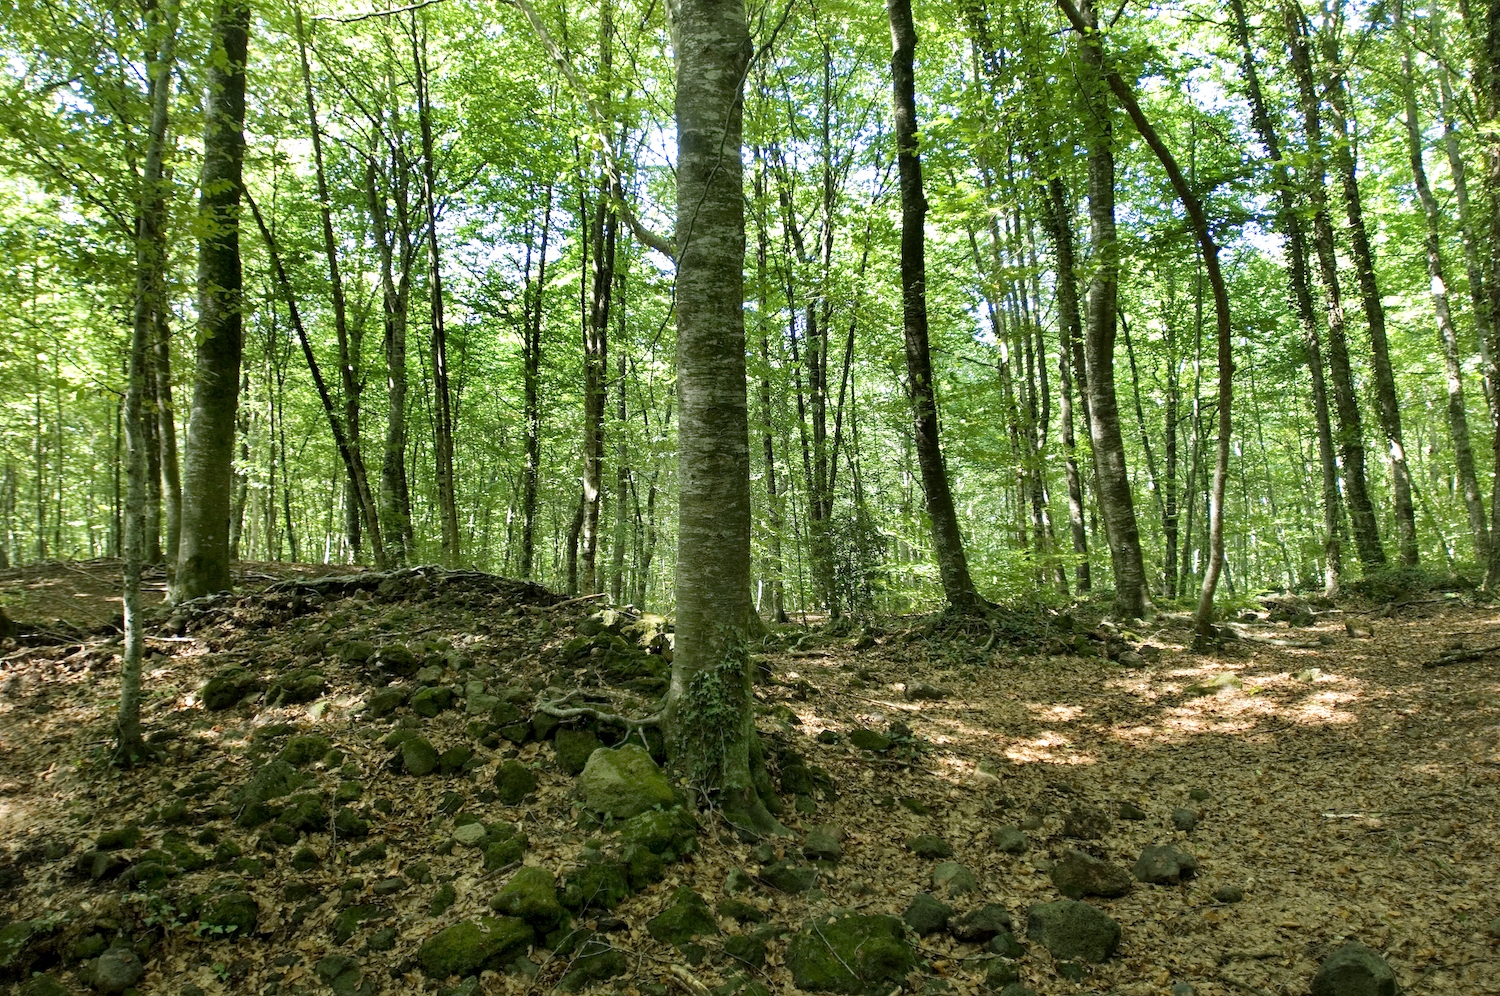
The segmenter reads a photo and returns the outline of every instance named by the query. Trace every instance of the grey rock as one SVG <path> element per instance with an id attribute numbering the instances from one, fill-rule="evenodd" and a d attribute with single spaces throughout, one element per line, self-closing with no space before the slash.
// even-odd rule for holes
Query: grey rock
<path id="1" fill-rule="evenodd" d="M 556 896 L 556 881 L 552 872 L 542 867 L 530 866 L 519 869 L 491 901 L 490 905 L 498 913 L 523 920 L 541 935 L 550 932 L 560 924 L 566 914 Z"/>
<path id="2" fill-rule="evenodd" d="M 1029 841 L 1025 833 L 1015 826 L 1005 826 L 997 829 L 991 833 L 990 840 L 992 846 L 1001 853 L 1022 854 L 1029 848 Z"/>
<path id="3" fill-rule="evenodd" d="M 778 861 L 762 868 L 759 877 L 765 883 L 782 892 L 793 894 L 805 893 L 815 887 L 818 879 L 818 872 L 816 868 L 789 861 Z"/>
<path id="4" fill-rule="evenodd" d="M 946 929 L 954 913 L 954 908 L 938 900 L 929 893 L 919 893 L 912 900 L 904 914 L 903 921 L 917 934 L 924 937 Z"/>
<path id="5" fill-rule="evenodd" d="M 1171 996 L 1194 996 L 1196 991 L 1192 984 L 1184 981 L 1173 984 L 1170 990 Z"/>
<path id="6" fill-rule="evenodd" d="M 1381 955 L 1362 944 L 1350 942 L 1343 945 L 1324 960 L 1311 984 L 1311 996 L 1395 996 L 1400 991 L 1394 973 Z"/>
<path id="7" fill-rule="evenodd" d="M 94 964 L 94 979 L 95 987 L 104 993 L 121 993 L 137 984 L 143 976 L 145 969 L 139 957 L 130 948 L 114 947 L 104 952 Z"/>
<path id="8" fill-rule="evenodd" d="M 1147 818 L 1147 813 L 1138 805 L 1132 801 L 1127 800 L 1119 802 L 1118 813 L 1119 818 L 1124 820 L 1139 821 Z"/>
<path id="9" fill-rule="evenodd" d="M 939 701 L 948 698 L 950 694 L 948 690 L 937 685 L 919 681 L 914 681 L 906 683 L 905 695 L 908 700 L 918 701 L 922 700 Z"/>
<path id="10" fill-rule="evenodd" d="M 1065 896 L 1071 899 L 1078 899 L 1084 896 L 1098 896 L 1108 898 L 1115 898 L 1128 894 L 1132 887 L 1131 876 L 1125 869 L 1076 849 L 1069 849 L 1053 867 L 1050 876 L 1056 888 Z"/>
<path id="11" fill-rule="evenodd" d="M 842 827 L 836 824 L 815 825 L 808 831 L 802 852 L 807 859 L 834 862 L 841 861 L 843 854 L 843 842 L 847 836 Z"/>
<path id="12" fill-rule="evenodd" d="M 634 744 L 628 744 L 616 749 L 601 748 L 592 753 L 576 783 L 587 809 L 625 819 L 659 806 L 670 806 L 675 801 L 671 785 L 644 748 Z"/>
<path id="13" fill-rule="evenodd" d="M 951 897 L 975 891 L 979 887 L 971 871 L 958 862 L 946 861 L 940 863 L 932 872 L 932 883 L 934 891 L 945 892 Z"/>
<path id="14" fill-rule="evenodd" d="M 928 860 L 943 860 L 953 857 L 954 852 L 952 846 L 942 839 L 932 835 L 921 835 L 910 839 L 906 843 L 907 849 L 917 856 Z"/>
<path id="15" fill-rule="evenodd" d="M 1105 961 L 1118 947 L 1121 931 L 1119 924 L 1103 912 L 1085 902 L 1062 900 L 1033 906 L 1028 912 L 1027 937 L 1040 942 L 1057 960 Z"/>
<path id="16" fill-rule="evenodd" d="M 970 943 L 987 943 L 1003 932 L 1013 930 L 1013 921 L 1008 911 L 1002 905 L 990 903 L 959 917 L 950 920 L 948 926 L 949 932 L 955 939 Z"/>
<path id="17" fill-rule="evenodd" d="M 1245 895 L 1243 889 L 1235 886 L 1222 886 L 1214 890 L 1213 897 L 1217 902 L 1224 903 L 1237 903 L 1243 901 Z"/>
<path id="18" fill-rule="evenodd" d="M 1104 837 L 1111 829 L 1111 822 L 1104 812 L 1094 807 L 1078 805 L 1064 816 L 1063 836 L 1086 840 L 1094 840 Z"/>
<path id="19" fill-rule="evenodd" d="M 1194 830 L 1198 822 L 1199 816 L 1195 811 L 1184 808 L 1176 808 L 1171 815 L 1172 822 L 1175 828 L 1180 831 L 1187 832 Z"/>
<path id="20" fill-rule="evenodd" d="M 1175 885 L 1192 878 L 1196 874 L 1198 866 L 1196 858 L 1192 854 L 1170 845 L 1147 846 L 1142 852 L 1134 866 L 1132 873 L 1137 880 L 1153 885 Z"/>
<path id="21" fill-rule="evenodd" d="M 1026 951 L 1017 936 L 1007 930 L 996 935 L 987 946 L 987 950 L 995 954 L 1014 959 L 1022 957 Z"/>
<path id="22" fill-rule="evenodd" d="M 848 737 L 849 742 L 860 749 L 880 752 L 887 750 L 893 745 L 891 739 L 875 731 L 861 728 L 849 732 Z"/>

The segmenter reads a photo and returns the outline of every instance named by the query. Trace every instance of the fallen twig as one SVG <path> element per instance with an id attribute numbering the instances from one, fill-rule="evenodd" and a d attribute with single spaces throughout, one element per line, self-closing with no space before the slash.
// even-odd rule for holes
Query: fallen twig
<path id="1" fill-rule="evenodd" d="M 1215 977 L 1232 988 L 1251 996 L 1273 996 L 1269 991 L 1254 985 L 1234 978 L 1220 971 Z"/>
<path id="2" fill-rule="evenodd" d="M 706 986 L 695 978 L 682 965 L 674 964 L 668 967 L 671 978 L 682 988 L 693 996 L 710 996 L 710 992 Z"/>
<path id="3" fill-rule="evenodd" d="M 1423 669 L 1429 669 L 1461 663 L 1476 661 L 1500 651 L 1500 645 L 1492 645 L 1486 647 L 1470 649 L 1459 649 L 1447 651 L 1434 660 L 1422 663 Z"/>

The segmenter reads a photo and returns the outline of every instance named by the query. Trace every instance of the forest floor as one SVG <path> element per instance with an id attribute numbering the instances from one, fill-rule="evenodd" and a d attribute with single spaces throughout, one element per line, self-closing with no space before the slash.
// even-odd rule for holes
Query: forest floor
<path id="1" fill-rule="evenodd" d="M 705 817 L 696 852 L 666 867 L 663 880 L 579 919 L 626 956 L 625 973 L 593 987 L 622 993 L 794 991 L 784 942 L 755 918 L 796 930 L 815 916 L 845 910 L 903 915 L 948 848 L 977 886 L 948 900 L 959 912 L 998 902 L 1024 927 L 1028 907 L 1059 898 L 1052 865 L 1076 848 L 1128 869 L 1146 845 L 1172 844 L 1197 856 L 1197 875 L 1177 886 L 1134 884 L 1124 896 L 1088 899 L 1123 927 L 1118 953 L 1093 967 L 1054 962 L 1040 943 L 1028 943 L 1013 967 L 1042 996 L 1077 993 L 1302 996 L 1324 955 L 1353 938 L 1382 953 L 1406 993 L 1500 994 L 1500 649 L 1500 610 L 1457 594 L 1417 592 L 1384 604 L 1347 603 L 1296 628 L 1244 613 L 1235 640 L 1211 655 L 1191 652 L 1187 617 L 1166 613 L 1136 633 L 1115 631 L 1087 613 L 1019 615 L 996 643 L 913 619 L 883 620 L 838 637 L 794 626 L 773 633 L 758 658 L 770 675 L 757 689 L 760 729 L 784 788 L 799 763 L 817 785 L 787 796 L 782 821 L 797 834 L 758 850 Z M 515 864 L 489 868 L 454 836 L 477 816 L 494 840 L 521 831 L 526 862 L 567 876 L 592 837 L 553 745 L 523 728 L 531 700 L 579 685 L 643 715 L 660 683 L 660 655 L 623 682 L 604 673 L 619 645 L 598 634 L 598 606 L 483 574 L 428 569 L 361 578 L 283 565 L 243 565 L 240 594 L 178 608 L 148 641 L 144 721 L 162 761 L 127 773 L 107 764 L 120 664 L 113 561 L 0 571 L 0 601 L 23 628 L 0 652 L 0 989 L 31 977 L 28 993 L 82 992 L 106 945 L 129 943 L 144 964 L 140 993 L 373 994 L 447 985 L 422 976 L 416 952 L 439 929 L 483 913 Z M 242 785 L 300 734 L 325 737 L 303 780 L 356 817 L 340 835 L 324 824 L 288 834 L 245 826 Z M 908 983 L 920 992 L 985 993 L 996 955 L 937 932 L 914 940 L 921 966 Z M 842 858 L 818 863 L 814 890 L 783 893 L 756 872 L 795 854 L 814 824 L 843 828 Z M 674 949 L 646 927 L 684 885 L 719 906 L 718 936 Z M 547 992 L 579 959 L 536 946 L 525 959 L 454 992 Z M 447 683 L 470 703 L 425 719 L 402 705 L 376 720 L 369 705 L 393 668 L 418 683 Z M 417 776 L 392 765 L 392 730 L 474 751 L 462 774 Z M 205 911 L 225 894 L 248 895 L 259 913 L 249 937 L 219 936 Z M 529 767 L 539 781 L 519 805 L 503 806 L 490 776 L 506 760 Z M 770 945 L 747 966 L 723 953 L 730 939 L 754 931 Z M 246 683 L 210 712 L 201 690 L 215 672 Z M 885 734 L 883 751 L 853 746 L 856 729 Z"/>

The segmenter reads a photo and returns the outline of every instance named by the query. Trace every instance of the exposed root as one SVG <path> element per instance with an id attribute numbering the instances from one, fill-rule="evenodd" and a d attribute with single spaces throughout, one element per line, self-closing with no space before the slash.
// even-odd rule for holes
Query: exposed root
<path id="1" fill-rule="evenodd" d="M 658 727 L 662 724 L 663 713 L 659 711 L 640 718 L 634 718 L 586 706 L 572 706 L 566 705 L 582 692 L 575 690 L 559 699 L 551 700 L 540 700 L 535 703 L 533 710 L 558 719 L 591 718 L 601 722 L 623 726 L 632 730 L 648 727 Z"/>

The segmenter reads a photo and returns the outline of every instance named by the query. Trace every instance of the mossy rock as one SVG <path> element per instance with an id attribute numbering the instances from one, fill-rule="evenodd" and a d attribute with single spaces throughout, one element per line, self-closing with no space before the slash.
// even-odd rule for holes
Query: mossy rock
<path id="1" fill-rule="evenodd" d="M 331 931 L 335 944 L 344 945 L 361 927 L 365 922 L 377 919 L 383 916 L 385 912 L 381 907 L 369 904 L 361 904 L 344 908 L 334 920 Z"/>
<path id="2" fill-rule="evenodd" d="M 664 878 L 666 866 L 662 858 L 641 845 L 631 844 L 622 849 L 621 862 L 626 866 L 630 883 L 633 889 L 641 890 Z"/>
<path id="3" fill-rule="evenodd" d="M 556 880 L 551 871 L 541 867 L 531 866 L 519 869 L 491 901 L 490 905 L 498 914 L 522 919 L 539 934 L 549 933 L 561 923 L 566 914 L 557 897 Z"/>
<path id="4" fill-rule="evenodd" d="M 217 711 L 229 708 L 241 701 L 247 695 L 262 691 L 265 687 L 265 683 L 253 673 L 243 667 L 234 666 L 220 669 L 200 688 L 199 697 L 207 710 Z"/>
<path id="5" fill-rule="evenodd" d="M 567 727 L 559 727 L 556 731 L 553 741 L 555 755 L 560 769 L 571 778 L 580 774 L 594 751 L 604 746 L 599 738 L 592 731 Z"/>
<path id="6" fill-rule="evenodd" d="M 400 746 L 402 765 L 407 773 L 416 776 L 427 776 L 437 769 L 440 756 L 430 742 L 421 736 L 406 739 Z"/>
<path id="7" fill-rule="evenodd" d="M 1105 961 L 1118 947 L 1121 931 L 1120 925 L 1101 910 L 1081 901 L 1063 900 L 1032 906 L 1028 913 L 1027 935 L 1030 939 L 1038 941 L 1058 960 L 1097 962 Z"/>
<path id="8" fill-rule="evenodd" d="M 410 677 L 418 671 L 422 664 L 422 660 L 406 646 L 399 644 L 392 644 L 381 647 L 374 655 L 375 662 L 380 669 L 389 674 L 401 677 Z"/>
<path id="9" fill-rule="evenodd" d="M 95 848 L 100 851 L 111 851 L 135 848 L 142 838 L 142 832 L 137 826 L 125 826 L 118 829 L 102 832 L 96 840 Z"/>
<path id="10" fill-rule="evenodd" d="M 534 939 L 534 932 L 525 922 L 517 918 L 480 916 L 474 920 L 462 921 L 441 931 L 423 943 L 417 953 L 417 959 L 428 977 L 439 979 L 455 976 L 467 976 L 489 966 L 500 967 L 525 951 Z"/>
<path id="11" fill-rule="evenodd" d="M 655 939 L 661 942 L 680 946 L 699 936 L 717 936 L 719 932 L 715 915 L 708 907 L 703 897 L 685 887 L 677 891 L 673 904 L 647 922 L 647 932 Z"/>
<path id="12" fill-rule="evenodd" d="M 283 760 L 277 759 L 264 765 L 255 772 L 249 781 L 234 794 L 234 801 L 242 806 L 254 803 L 262 803 L 289 795 L 308 784 L 312 780 L 311 776 L 298 771 L 294 766 Z"/>
<path id="13" fill-rule="evenodd" d="M 292 705 L 310 702 L 322 695 L 327 689 L 327 678 L 322 672 L 314 669 L 295 669 L 280 676 L 271 682 L 266 691 L 266 701 L 268 705 Z"/>
<path id="14" fill-rule="evenodd" d="M 474 752 L 472 748 L 465 745 L 457 745 L 439 754 L 439 772 L 444 776 L 452 776 L 461 773 L 474 757 Z"/>
<path id="15" fill-rule="evenodd" d="M 31 921 L 17 921 L 0 929 L 0 978 L 19 976 L 34 959 L 35 953 L 33 945 L 37 938 L 46 934 L 41 925 Z"/>
<path id="16" fill-rule="evenodd" d="M 369 660 L 376 652 L 373 644 L 365 640 L 350 640 L 341 645 L 337 652 L 337 656 L 340 661 L 346 663 L 363 663 Z"/>
<path id="17" fill-rule="evenodd" d="M 907 974 L 916 966 L 916 958 L 903 933 L 901 921 L 893 916 L 855 914 L 829 921 L 811 920 L 790 940 L 786 954 L 786 962 L 798 987 L 807 991 L 843 993 L 852 996 L 882 996 L 903 983 Z"/>
<path id="18" fill-rule="evenodd" d="M 425 718 L 433 718 L 453 707 L 454 693 L 452 688 L 445 686 L 434 686 L 421 689 L 412 696 L 409 702 L 412 711 Z"/>
<path id="19" fill-rule="evenodd" d="M 512 759 L 504 762 L 497 770 L 494 777 L 494 783 L 499 802 L 504 805 L 516 805 L 537 790 L 538 778 L 533 770 L 520 762 Z"/>
<path id="20" fill-rule="evenodd" d="M 602 748 L 593 752 L 578 779 L 578 788 L 588 809 L 622 819 L 627 819 L 654 808 L 671 806 L 675 800 L 671 785 L 645 749 L 635 744 L 627 744 L 615 749 Z"/>
<path id="21" fill-rule="evenodd" d="M 529 846 L 529 838 L 524 834 L 515 834 L 505 839 L 497 840 L 492 839 L 484 848 L 484 860 L 483 865 L 485 872 L 494 871 L 520 860 Z M 495 834 L 492 829 L 491 836 Z"/>
<path id="22" fill-rule="evenodd" d="M 316 735 L 303 735 L 291 738 L 277 754 L 277 758 L 299 768 L 326 755 L 332 747 L 330 741 L 324 737 Z"/>
<path id="23" fill-rule="evenodd" d="M 603 938 L 597 935 L 591 935 L 580 945 L 572 962 L 572 967 L 557 984 L 557 988 L 565 992 L 576 993 L 595 982 L 599 982 L 625 974 L 629 968 L 629 962 L 624 953 L 614 948 Z"/>
<path id="24" fill-rule="evenodd" d="M 405 688 L 398 686 L 391 686 L 380 690 L 371 695 L 365 706 L 366 713 L 372 718 L 383 718 L 393 713 L 408 701 L 408 694 Z"/>
<path id="25" fill-rule="evenodd" d="M 327 831 L 330 820 L 329 814 L 320 797 L 308 794 L 292 796 L 276 821 L 280 824 L 300 833 L 313 833 Z"/>
<path id="26" fill-rule="evenodd" d="M 611 909 L 631 894 L 628 868 L 621 862 L 606 857 L 573 867 L 567 874 L 560 899 L 563 906 L 576 913 L 586 909 Z"/>
<path id="27" fill-rule="evenodd" d="M 246 892 L 232 892 L 217 899 L 212 907 L 200 919 L 200 932 L 209 934 L 242 937 L 253 934 L 258 924 L 259 908 L 255 899 Z"/>
<path id="28" fill-rule="evenodd" d="M 632 817 L 621 828 L 619 838 L 622 844 L 638 844 L 670 862 L 696 850 L 698 824 L 694 816 L 680 807 L 667 810 L 651 810 Z"/>

